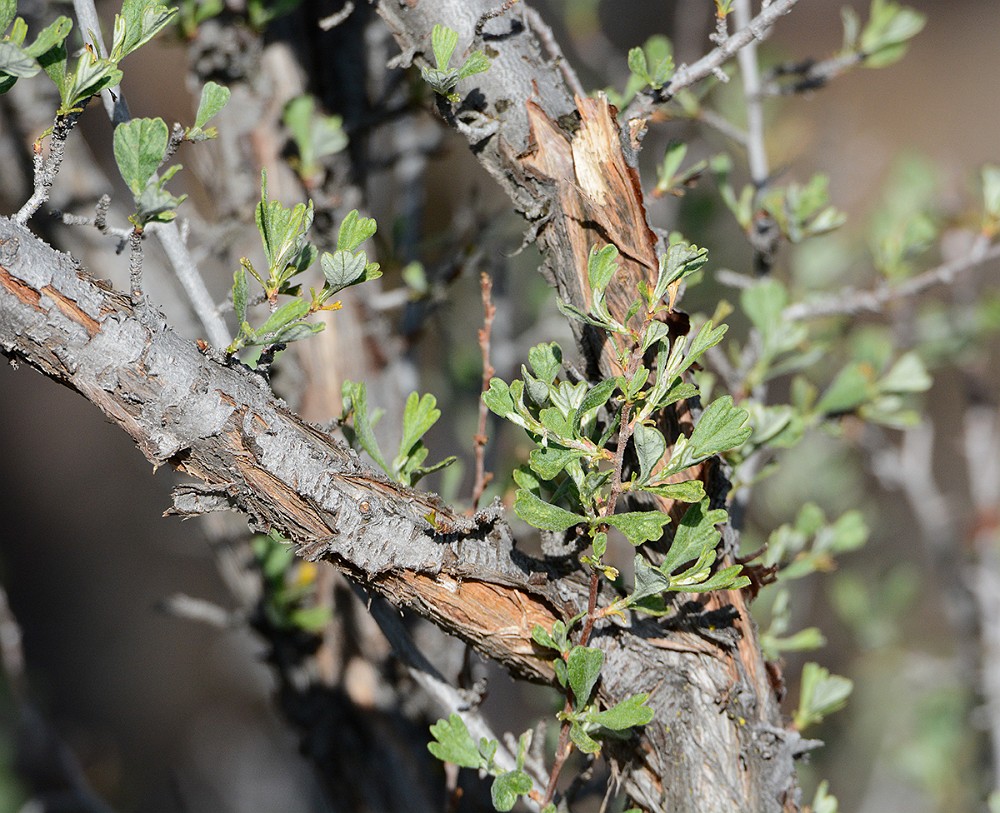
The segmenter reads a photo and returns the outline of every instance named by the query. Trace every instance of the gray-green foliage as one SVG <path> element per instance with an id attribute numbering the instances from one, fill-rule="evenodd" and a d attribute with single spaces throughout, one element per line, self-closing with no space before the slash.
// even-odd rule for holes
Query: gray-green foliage
<path id="1" fill-rule="evenodd" d="M 361 217 L 355 209 L 344 218 L 339 229 L 336 250 L 321 253 L 307 238 L 313 221 L 313 201 L 297 204 L 290 208 L 277 201 L 268 199 L 266 174 L 262 172 L 261 199 L 256 208 L 255 217 L 266 263 L 266 271 L 258 270 L 249 259 L 243 258 L 234 276 L 232 299 L 240 329 L 226 351 L 232 355 L 247 347 L 275 346 L 304 338 L 323 330 L 323 324 L 306 320 L 319 311 L 340 309 L 340 302 L 331 299 L 345 288 L 381 277 L 380 264 L 369 260 L 361 245 L 376 233 L 376 222 L 371 218 Z M 255 327 L 248 321 L 248 309 L 251 301 L 248 274 L 260 284 L 264 300 L 271 306 L 270 314 L 261 326 Z M 325 281 L 318 291 L 310 287 L 308 298 L 303 295 L 300 284 L 293 280 L 313 265 L 318 255 Z M 282 304 L 278 304 L 279 296 L 292 297 Z"/>

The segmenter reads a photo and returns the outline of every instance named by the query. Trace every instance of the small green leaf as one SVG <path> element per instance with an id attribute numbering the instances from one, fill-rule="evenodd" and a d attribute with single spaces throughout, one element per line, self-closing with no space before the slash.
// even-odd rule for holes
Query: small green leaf
<path id="1" fill-rule="evenodd" d="M 521 770 L 513 770 L 502 773 L 495 778 L 491 788 L 491 796 L 494 807 L 498 811 L 510 811 L 514 806 L 520 796 L 529 793 L 533 786 L 530 777 Z"/>
<path id="2" fill-rule="evenodd" d="M 550 446 L 533 449 L 529 455 L 529 464 L 532 470 L 543 480 L 554 480 L 562 470 L 574 460 L 580 459 L 584 453 L 577 450 L 571 450 Z"/>
<path id="3" fill-rule="evenodd" d="M 568 676 L 570 687 L 573 693 L 576 708 L 581 709 L 588 704 L 590 697 L 599 678 L 604 661 L 604 651 L 594 647 L 574 646 L 567 659 Z"/>
<path id="4" fill-rule="evenodd" d="M 649 694 L 641 693 L 627 698 L 611 708 L 600 712 L 589 712 L 586 716 L 587 721 L 613 731 L 619 731 L 638 726 L 643 726 L 649 723 L 654 717 L 654 710 L 645 704 Z"/>
<path id="5" fill-rule="evenodd" d="M 727 514 L 724 509 L 708 510 L 708 499 L 689 507 L 679 522 L 670 548 L 661 565 L 663 573 L 671 573 L 687 562 L 699 558 L 705 550 L 714 550 L 721 536 L 715 526 L 726 521 Z"/>
<path id="6" fill-rule="evenodd" d="M 246 317 L 248 304 L 248 283 L 246 271 L 242 266 L 234 274 L 234 282 L 232 292 L 232 297 L 234 306 L 234 310 L 240 323 L 246 321 Z"/>
<path id="7" fill-rule="evenodd" d="M 344 219 L 338 233 L 337 250 L 356 251 L 360 245 L 375 234 L 377 230 L 376 221 L 372 218 L 359 216 L 358 210 L 352 210 Z"/>
<path id="8" fill-rule="evenodd" d="M 691 479 L 676 483 L 650 484 L 639 486 L 640 490 L 662 497 L 676 501 L 690 503 L 697 503 L 705 498 L 704 484 L 700 481 Z"/>
<path id="9" fill-rule="evenodd" d="M 813 662 L 807 662 L 802 671 L 800 700 L 798 709 L 793 716 L 797 728 L 801 730 L 812 724 L 822 721 L 824 717 L 844 707 L 853 689 L 853 682 L 841 676 L 830 674 L 829 670 Z"/>
<path id="10" fill-rule="evenodd" d="M 546 629 L 536 622 L 532 629 L 531 636 L 533 641 L 541 647 L 560 651 L 560 647 Z"/>
<path id="11" fill-rule="evenodd" d="M 558 343 L 552 342 L 535 345 L 529 350 L 528 357 L 529 363 L 536 376 L 547 384 L 551 386 L 562 369 L 562 351 Z"/>
<path id="12" fill-rule="evenodd" d="M 122 176 L 136 199 L 141 195 L 163 160 L 167 148 L 169 133 L 167 126 L 161 118 L 136 118 L 118 125 L 115 130 L 113 140 L 115 158 Z"/>
<path id="13" fill-rule="evenodd" d="M 291 623 L 298 629 L 311 633 L 318 633 L 323 631 L 331 621 L 333 616 L 332 608 L 320 605 L 311 607 L 293 610 L 290 616 Z"/>
<path id="14" fill-rule="evenodd" d="M 482 394 L 482 398 L 487 407 L 501 418 L 507 418 L 512 415 L 516 416 L 514 403 L 508 385 L 501 379 L 495 377 L 490 380 L 490 388 Z"/>
<path id="15" fill-rule="evenodd" d="M 572 722 L 570 730 L 570 737 L 572 741 L 581 752 L 588 754 L 594 754 L 599 753 L 601 747 L 600 743 L 589 735 L 583 727 L 578 722 Z"/>
<path id="16" fill-rule="evenodd" d="M 866 362 L 852 362 L 843 368 L 821 397 L 816 407 L 817 412 L 828 415 L 837 415 L 853 411 L 875 396 L 874 370 Z"/>
<path id="17" fill-rule="evenodd" d="M 0 42 L 0 73 L 17 78 L 26 78 L 36 75 L 41 69 L 39 63 L 26 52 L 26 50 L 10 42 Z"/>
<path id="18" fill-rule="evenodd" d="M 222 110 L 229 100 L 231 93 L 229 89 L 210 80 L 203 87 L 195 119 L 194 127 L 200 130 L 212 118 Z"/>
<path id="19" fill-rule="evenodd" d="M 309 304 L 303 300 L 296 299 L 287 302 L 272 313 L 260 328 L 256 332 L 263 337 L 275 334 L 281 329 L 309 314 Z"/>
<path id="20" fill-rule="evenodd" d="M 678 443 L 667 469 L 672 474 L 677 471 L 720 453 L 739 446 L 753 433 L 748 423 L 749 414 L 746 410 L 735 406 L 731 396 L 725 396 L 713 402 L 703 412 L 683 449 Z"/>
<path id="21" fill-rule="evenodd" d="M 15 19 L 17 12 L 17 5 L 16 0 L 0 0 L 0 36 L 4 33 Z"/>
<path id="22" fill-rule="evenodd" d="M 455 30 L 439 24 L 435 24 L 432 30 L 431 41 L 437 67 L 441 70 L 446 70 L 458 41 L 458 34 Z"/>
<path id="23" fill-rule="evenodd" d="M 461 717 L 456 713 L 452 713 L 447 720 L 441 719 L 430 727 L 430 731 L 436 742 L 428 743 L 428 750 L 439 760 L 468 768 L 477 769 L 481 767 L 482 759 L 478 748 Z"/>
<path id="24" fill-rule="evenodd" d="M 399 448 L 399 458 L 404 457 L 437 421 L 442 413 L 436 407 L 436 398 L 431 394 L 425 394 L 421 397 L 415 392 L 411 392 L 407 399 L 403 416 L 403 433 Z"/>
<path id="25" fill-rule="evenodd" d="M 885 375 L 877 383 L 879 392 L 896 394 L 922 392 L 928 390 L 933 383 L 920 356 L 913 350 L 902 355 Z"/>
<path id="26" fill-rule="evenodd" d="M 321 257 L 321 267 L 328 286 L 332 295 L 362 280 L 367 263 L 365 254 L 362 252 L 356 255 L 347 250 L 338 250 L 334 253 L 324 252 Z"/>
<path id="27" fill-rule="evenodd" d="M 648 483 L 655 467 L 665 455 L 667 446 L 665 438 L 656 427 L 641 423 L 634 426 L 632 435 L 640 468 L 638 483 L 643 484 Z"/>
<path id="28" fill-rule="evenodd" d="M 574 419 L 577 428 L 581 425 L 586 414 L 603 406 L 610 398 L 616 389 L 616 379 L 606 379 L 589 389 L 577 408 Z"/>
<path id="29" fill-rule="evenodd" d="M 599 559 L 605 555 L 607 548 L 607 534 L 603 532 L 599 532 L 593 536 L 592 546 L 594 555 Z"/>
<path id="30" fill-rule="evenodd" d="M 116 63 L 146 43 L 168 24 L 176 12 L 177 8 L 170 8 L 153 0 L 124 0 L 120 14 L 116 15 L 114 25 L 113 43 L 109 59 Z"/>
<path id="31" fill-rule="evenodd" d="M 595 246 L 591 250 L 588 260 L 588 278 L 590 286 L 592 292 L 604 291 L 618 268 L 618 260 L 619 252 L 616 246 L 609 244 L 600 249 Z"/>
<path id="32" fill-rule="evenodd" d="M 544 530 L 557 531 L 564 531 L 575 525 L 586 522 L 586 517 L 571 512 L 543 501 L 530 492 L 520 488 L 516 494 L 514 508 L 517 515 L 523 520 L 534 527 Z"/>
<path id="33" fill-rule="evenodd" d="M 469 55 L 461 67 L 458 72 L 458 79 L 460 80 L 476 74 L 484 72 L 488 70 L 490 66 L 490 60 L 483 51 L 475 51 Z"/>
<path id="34" fill-rule="evenodd" d="M 381 452 L 374 430 L 374 426 L 368 412 L 366 385 L 362 382 L 355 382 L 345 381 L 344 389 L 353 412 L 353 428 L 358 441 L 362 447 L 386 474 L 390 474 L 390 469 Z"/>
<path id="35" fill-rule="evenodd" d="M 670 521 L 669 515 L 659 511 L 642 511 L 621 513 L 601 518 L 604 522 L 620 531 L 634 547 L 649 541 L 655 541 L 660 539 L 663 533 L 663 529 Z"/>
<path id="36" fill-rule="evenodd" d="M 72 21 L 67 16 L 60 16 L 40 32 L 30 46 L 25 47 L 25 53 L 32 57 L 39 59 L 64 43 L 72 28 Z"/>

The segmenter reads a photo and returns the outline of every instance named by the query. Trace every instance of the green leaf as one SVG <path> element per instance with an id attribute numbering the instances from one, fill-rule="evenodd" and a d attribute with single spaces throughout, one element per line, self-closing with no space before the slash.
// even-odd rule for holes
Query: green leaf
<path id="1" fill-rule="evenodd" d="M 0 73 L 17 78 L 26 78 L 36 75 L 41 69 L 39 63 L 26 52 L 26 50 L 10 42 L 0 42 Z"/>
<path id="2" fill-rule="evenodd" d="M 72 29 L 72 21 L 67 16 L 60 16 L 41 31 L 30 46 L 25 47 L 24 52 L 38 60 L 53 49 L 62 45 Z M 0 26 L 0 31 L 4 30 Z"/>
<path id="3" fill-rule="evenodd" d="M 639 485 L 648 483 L 655 467 L 659 463 L 666 453 L 667 444 L 663 435 L 656 427 L 642 423 L 634 425 L 632 436 L 640 468 L 640 474 L 638 480 Z"/>
<path id="4" fill-rule="evenodd" d="M 640 47 L 633 47 L 628 52 L 627 62 L 630 72 L 645 84 L 649 84 L 650 78 L 645 54 Z"/>
<path id="5" fill-rule="evenodd" d="M 508 385 L 501 379 L 495 377 L 490 380 L 490 388 L 482 394 L 482 398 L 487 407 L 501 418 L 517 417 L 513 400 Z"/>
<path id="6" fill-rule="evenodd" d="M 683 241 L 670 245 L 665 255 L 660 258 L 657 282 L 652 296 L 653 302 L 658 302 L 667 292 L 670 286 L 678 283 L 685 278 L 698 270 L 707 263 L 708 257 L 707 249 L 698 247 Z"/>
<path id="7" fill-rule="evenodd" d="M 705 550 L 714 550 L 721 536 L 715 526 L 726 521 L 727 514 L 724 509 L 708 510 L 708 499 L 689 507 L 678 524 L 672 543 L 660 567 L 664 573 L 671 573 L 687 562 L 698 559 Z"/>
<path id="8" fill-rule="evenodd" d="M 298 629 L 311 633 L 318 633 L 323 631 L 332 620 L 333 614 L 331 607 L 322 605 L 293 610 L 290 616 L 291 623 Z"/>
<path id="9" fill-rule="evenodd" d="M 793 716 L 797 729 L 802 730 L 812 724 L 822 721 L 824 717 L 844 707 L 853 689 L 853 682 L 841 676 L 830 674 L 829 670 L 813 662 L 806 662 L 802 672 L 799 707 Z"/>
<path id="10" fill-rule="evenodd" d="M 600 743 L 590 736 L 578 722 L 572 722 L 570 729 L 570 737 L 572 741 L 581 752 L 588 754 L 595 754 L 599 752 L 601 748 Z"/>
<path id="11" fill-rule="evenodd" d="M 905 54 L 905 44 L 922 30 L 926 22 L 925 15 L 891 0 L 873 0 L 871 6 L 869 20 L 861 32 L 859 43 L 861 53 L 866 55 L 865 64 L 870 67 L 884 67 L 897 61 Z"/>
<path id="12" fill-rule="evenodd" d="M 767 335 L 780 328 L 782 322 L 781 315 L 788 303 L 788 295 L 784 286 L 778 280 L 768 279 L 759 282 L 741 292 L 740 299 L 741 307 L 753 324 L 762 334 Z"/>
<path id="13" fill-rule="evenodd" d="M 585 517 L 545 502 L 530 492 L 520 488 L 516 494 L 514 508 L 517 515 L 523 520 L 534 527 L 544 530 L 557 531 L 564 531 L 573 526 L 587 521 Z"/>
<path id="14" fill-rule="evenodd" d="M 458 79 L 460 80 L 476 74 L 484 72 L 488 70 L 490 66 L 490 60 L 483 51 L 475 51 L 469 55 L 461 67 L 458 72 Z"/>
<path id="15" fill-rule="evenodd" d="M 591 290 L 595 293 L 604 291 L 618 268 L 618 260 L 619 252 L 616 246 L 609 244 L 600 249 L 593 247 L 588 258 L 588 278 Z"/>
<path id="16" fill-rule="evenodd" d="M 687 443 L 676 443 L 670 462 L 664 471 L 665 476 L 671 475 L 712 456 L 741 445 L 753 433 L 748 423 L 749 413 L 745 410 L 735 406 L 731 396 L 725 396 L 711 403 L 702 413 Z"/>
<path id="17" fill-rule="evenodd" d="M 403 415 L 403 433 L 399 448 L 399 455 L 397 459 L 404 458 L 407 454 L 436 422 L 441 417 L 441 412 L 436 407 L 436 398 L 431 394 L 425 394 L 421 397 L 415 392 L 411 392 L 408 396 Z"/>
<path id="18" fill-rule="evenodd" d="M 546 629 L 536 622 L 532 629 L 531 636 L 533 641 L 541 647 L 560 651 L 560 647 Z"/>
<path id="19" fill-rule="evenodd" d="M 450 62 L 451 57 L 458 42 L 458 34 L 455 30 L 439 24 L 435 24 L 432 30 L 432 48 L 437 66 L 441 70 L 447 69 Z"/>
<path id="20" fill-rule="evenodd" d="M 923 392 L 929 389 L 933 382 L 920 356 L 913 350 L 902 355 L 893 366 L 878 382 L 878 390 L 882 393 L 900 394 L 905 393 Z"/>
<path id="21" fill-rule="evenodd" d="M 672 588 L 681 589 L 687 592 L 708 592 L 720 590 L 735 590 L 744 588 L 750 584 L 750 578 L 740 575 L 742 571 L 742 565 L 736 564 L 721 569 L 706 578 L 699 575 L 696 580 L 691 578 L 685 579 L 683 574 L 676 581 L 672 580 Z"/>
<path id="22" fill-rule="evenodd" d="M 347 250 L 338 250 L 334 253 L 324 252 L 321 257 L 321 267 L 328 286 L 333 295 L 345 288 L 362 281 L 368 260 L 363 252 L 356 255 Z"/>
<path id="23" fill-rule="evenodd" d="M 634 547 L 649 541 L 655 541 L 660 539 L 663 533 L 663 529 L 670 521 L 669 515 L 659 511 L 641 511 L 616 514 L 601 518 L 607 524 L 618 529 Z"/>
<path id="24" fill-rule="evenodd" d="M 529 464 L 532 470 L 543 480 L 554 480 L 563 469 L 573 461 L 582 458 L 585 454 L 578 450 L 571 450 L 550 446 L 533 449 L 529 455 Z"/>
<path id="25" fill-rule="evenodd" d="M 705 498 L 704 484 L 700 481 L 692 479 L 674 483 L 650 484 L 639 486 L 640 490 L 679 502 L 694 503 L 699 502 Z"/>
<path id="26" fill-rule="evenodd" d="M 569 684 L 572 691 L 576 708 L 583 709 L 588 703 L 594 688 L 599 678 L 604 661 L 604 652 L 596 647 L 586 647 L 577 645 L 572 648 L 567 659 L 567 663 Z"/>
<path id="27" fill-rule="evenodd" d="M 593 536 L 592 546 L 594 554 L 598 559 L 602 558 L 605 554 L 607 550 L 607 534 L 603 532 L 599 532 Z"/>
<path id="28" fill-rule="evenodd" d="M 358 210 L 352 210 L 344 219 L 338 233 L 337 250 L 356 251 L 360 245 L 375 234 L 377 230 L 376 221 L 372 218 L 359 216 Z"/>
<path id="29" fill-rule="evenodd" d="M 123 178 L 136 199 L 143 193 L 152 177 L 163 160 L 168 144 L 169 134 L 167 126 L 161 118 L 136 118 L 118 125 L 114 131 L 113 142 L 115 159 Z"/>
<path id="30" fill-rule="evenodd" d="M 287 302 L 271 314 L 261 327 L 256 331 L 260 336 L 265 337 L 276 334 L 280 330 L 293 322 L 301 319 L 309 314 L 309 302 L 297 299 Z"/>
<path id="31" fill-rule="evenodd" d="M 229 88 L 220 85 L 210 80 L 204 85 L 196 114 L 194 127 L 200 130 L 212 118 L 222 110 L 229 100 L 231 95 Z"/>
<path id="32" fill-rule="evenodd" d="M 122 74 L 113 61 L 99 57 L 86 50 L 77 60 L 75 70 L 72 75 L 64 74 L 60 86 L 61 104 L 58 113 L 65 114 L 80 108 L 85 101 L 105 89 L 121 83 Z M 53 73 L 59 73 L 61 57 L 50 65 Z M 43 64 L 48 74 L 50 68 Z"/>
<path id="33" fill-rule="evenodd" d="M 872 398 L 875 394 L 874 371 L 866 362 L 852 362 L 843 368 L 820 399 L 816 407 L 817 412 L 828 415 L 837 415 L 853 411 Z"/>
<path id="34" fill-rule="evenodd" d="M 16 0 L 0 0 L 0 36 L 4 33 L 15 19 L 17 12 L 17 5 Z"/>
<path id="35" fill-rule="evenodd" d="M 477 769 L 481 767 L 482 761 L 478 747 L 471 737 L 463 720 L 457 713 L 452 713 L 447 720 L 441 719 L 430 727 L 430 731 L 435 741 L 428 744 L 428 750 L 439 760 L 468 768 Z"/>
<path id="36" fill-rule="evenodd" d="M 248 304 L 248 283 L 246 271 L 242 266 L 234 274 L 234 282 L 232 292 L 232 298 L 234 306 L 234 310 L 240 323 L 246 321 L 246 317 Z"/>
<path id="37" fill-rule="evenodd" d="M 589 712 L 585 715 L 587 721 L 613 731 L 622 731 L 634 727 L 647 725 L 654 718 L 654 710 L 645 704 L 648 698 L 648 693 L 641 693 L 629 697 L 609 709 L 599 712 Z"/>
<path id="38" fill-rule="evenodd" d="M 560 345 L 554 342 L 535 345 L 528 351 L 528 361 L 536 376 L 547 384 L 551 386 L 562 369 L 562 353 Z"/>
<path id="39" fill-rule="evenodd" d="M 350 405 L 353 412 L 353 428 L 358 441 L 362 447 L 386 474 L 390 474 L 390 469 L 381 452 L 368 411 L 366 385 L 362 382 L 355 382 L 345 381 L 344 389 L 350 401 Z"/>
<path id="40" fill-rule="evenodd" d="M 586 414 L 603 406 L 610 399 L 616 388 L 616 379 L 606 379 L 589 389 L 577 408 L 574 417 L 575 428 L 580 427 Z"/>
<path id="41" fill-rule="evenodd" d="M 520 796 L 529 793 L 533 787 L 531 778 L 521 770 L 513 770 L 502 773 L 495 778 L 491 788 L 491 796 L 494 807 L 498 811 L 510 811 L 514 806 Z"/>
<path id="42" fill-rule="evenodd" d="M 153 0 L 124 0 L 121 13 L 115 16 L 113 42 L 110 59 L 116 63 L 140 47 L 151 39 L 170 22 L 177 9 L 168 7 Z"/>

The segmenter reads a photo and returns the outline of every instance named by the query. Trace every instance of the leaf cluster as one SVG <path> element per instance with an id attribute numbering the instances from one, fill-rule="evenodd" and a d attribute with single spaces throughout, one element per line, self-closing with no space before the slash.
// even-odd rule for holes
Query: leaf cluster
<path id="1" fill-rule="evenodd" d="M 176 208 L 186 199 L 186 195 L 174 196 L 164 186 L 181 169 L 181 165 L 172 165 L 160 174 L 159 169 L 182 141 L 198 142 L 214 138 L 217 134 L 214 127 L 205 128 L 206 123 L 225 106 L 230 96 L 229 89 L 210 81 L 204 86 L 193 126 L 180 130 L 172 137 L 163 118 L 136 118 L 120 124 L 115 128 L 113 139 L 114 156 L 121 175 L 132 193 L 136 209 L 130 220 L 139 230 L 150 222 L 168 222 L 176 217 Z"/>
<path id="2" fill-rule="evenodd" d="M 261 199 L 256 208 L 255 218 L 268 270 L 259 272 L 248 258 L 243 258 L 239 269 L 235 273 L 231 299 L 241 328 L 226 351 L 231 355 L 246 347 L 282 344 L 308 337 L 322 330 L 323 324 L 305 321 L 309 316 L 319 311 L 340 309 L 340 302 L 330 300 L 345 288 L 381 277 L 379 263 L 369 261 L 361 245 L 375 234 L 377 226 L 373 219 L 360 216 L 356 210 L 350 211 L 341 223 L 335 252 L 323 252 L 319 259 L 325 281 L 320 290 L 311 289 L 308 298 L 302 295 L 301 286 L 292 280 L 311 266 L 320 252 L 307 238 L 313 221 L 312 200 L 287 208 L 280 201 L 268 200 L 266 174 L 262 172 Z M 264 323 L 255 329 L 247 319 L 250 300 L 248 273 L 262 286 L 264 298 L 273 309 Z M 278 296 L 294 297 L 279 307 Z"/>
<path id="3" fill-rule="evenodd" d="M 391 461 L 387 460 L 380 447 L 374 429 L 382 414 L 381 410 L 369 412 L 366 385 L 362 382 L 345 381 L 342 394 L 343 412 L 340 421 L 341 428 L 350 444 L 363 449 L 379 467 L 393 480 L 407 486 L 413 486 L 422 478 L 453 463 L 457 457 L 450 456 L 430 466 L 423 466 L 429 451 L 422 439 L 442 415 L 432 394 L 419 395 L 414 391 L 408 396 L 403 413 L 402 435 L 396 456 Z"/>
<path id="4" fill-rule="evenodd" d="M 422 76 L 435 93 L 446 98 L 453 103 L 459 102 L 461 97 L 454 91 L 460 80 L 488 70 L 490 63 L 488 58 L 483 51 L 475 51 L 468 55 L 458 68 L 450 67 L 451 59 L 458 42 L 458 34 L 455 30 L 436 23 L 432 30 L 431 41 L 436 67 L 425 66 L 421 68 Z"/>

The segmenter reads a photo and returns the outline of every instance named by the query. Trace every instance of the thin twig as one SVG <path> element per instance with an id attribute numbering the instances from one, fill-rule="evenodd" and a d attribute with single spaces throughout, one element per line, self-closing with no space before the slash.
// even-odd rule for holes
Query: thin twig
<path id="1" fill-rule="evenodd" d="M 574 69 L 566 59 L 552 30 L 537 11 L 532 6 L 524 6 L 523 11 L 524 18 L 529 28 L 536 36 L 547 52 L 550 58 L 558 67 L 573 94 L 582 98 L 588 95 Z"/>
<path id="2" fill-rule="evenodd" d="M 348 0 L 342 9 L 323 18 L 318 21 L 319 28 L 324 31 L 329 31 L 343 23 L 353 13 L 355 6 L 353 0 Z"/>
<path id="3" fill-rule="evenodd" d="M 490 343 L 492 327 L 496 312 L 496 308 L 492 302 L 492 280 L 486 272 L 482 272 L 480 278 L 484 317 L 483 327 L 478 331 L 478 339 L 483 361 L 482 392 L 488 392 L 490 383 L 495 371 L 490 362 Z M 492 479 L 492 473 L 485 472 L 485 449 L 488 439 L 486 432 L 489 411 L 485 401 L 480 397 L 478 430 L 474 439 L 475 445 L 475 478 L 471 501 L 473 511 L 477 509 L 486 487 Z"/>
<path id="4" fill-rule="evenodd" d="M 487 22 L 504 14 L 512 8 L 519 0 L 505 0 L 501 5 L 493 9 L 488 10 L 480 16 L 475 27 L 475 38 L 478 39 L 482 37 L 484 28 Z"/>
<path id="5" fill-rule="evenodd" d="M 795 303 L 784 310 L 782 318 L 789 321 L 797 321 L 834 316 L 853 316 L 864 313 L 879 313 L 891 302 L 912 297 L 939 285 L 952 283 L 961 275 L 991 260 L 1000 258 L 1000 243 L 990 245 L 987 238 L 981 237 L 967 255 L 942 264 L 896 285 L 886 284 L 871 290 L 858 290 L 852 287 L 844 288 L 839 292 L 811 302 Z"/>
<path id="6" fill-rule="evenodd" d="M 721 66 L 742 48 L 754 40 L 762 41 L 769 35 L 770 29 L 778 18 L 788 13 L 799 0 L 775 0 L 747 25 L 700 59 L 691 65 L 682 65 L 676 72 L 670 82 L 658 91 L 650 91 L 639 94 L 628 107 L 625 112 L 625 120 L 647 117 L 653 107 L 668 100 L 681 90 L 694 84 L 707 76 L 718 73 Z"/>
<path id="7" fill-rule="evenodd" d="M 833 79 L 862 63 L 865 57 L 861 52 L 847 52 L 821 61 L 807 60 L 797 63 L 779 65 L 772 68 L 766 74 L 761 93 L 772 96 L 792 95 L 822 88 Z"/>
<path id="8" fill-rule="evenodd" d="M 242 614 L 228 610 L 208 600 L 179 593 L 168 597 L 159 604 L 159 609 L 173 616 L 203 623 L 216 628 L 223 629 L 233 628 L 245 623 L 245 619 Z"/>
<path id="9" fill-rule="evenodd" d="M 57 116 L 49 141 L 49 153 L 47 158 L 42 158 L 40 142 L 35 142 L 33 160 L 34 189 L 31 196 L 13 217 L 15 222 L 23 226 L 49 198 L 49 194 L 64 158 L 66 141 L 79 117 L 79 113 L 72 113 L 67 116 Z"/>

